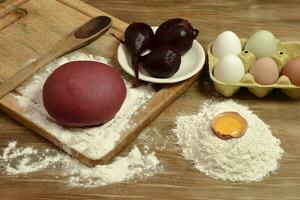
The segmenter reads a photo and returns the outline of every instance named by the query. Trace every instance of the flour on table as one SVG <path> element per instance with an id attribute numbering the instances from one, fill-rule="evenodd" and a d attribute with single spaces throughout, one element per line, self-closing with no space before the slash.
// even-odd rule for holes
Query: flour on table
<path id="1" fill-rule="evenodd" d="M 125 84 L 127 88 L 127 96 L 121 108 L 114 119 L 100 126 L 91 128 L 72 129 L 63 127 L 57 124 L 48 114 L 43 105 L 42 96 L 42 90 L 44 83 L 49 75 L 57 68 L 63 64 L 75 60 L 90 60 L 108 63 L 110 62 L 106 59 L 98 56 L 83 54 L 85 53 L 75 52 L 59 59 L 48 65 L 40 72 L 34 75 L 28 84 L 17 89 L 17 91 L 22 95 L 15 95 L 20 106 L 26 108 L 26 116 L 39 126 L 45 129 L 60 141 L 70 147 L 84 155 L 92 159 L 98 159 L 100 158 L 113 149 L 121 134 L 125 130 L 130 128 L 130 117 L 148 100 L 153 96 L 154 91 L 150 85 L 144 85 L 137 88 L 132 88 L 131 83 L 124 78 Z M 67 148 L 63 149 L 68 152 Z"/>
<path id="2" fill-rule="evenodd" d="M 178 143 L 182 148 L 184 157 L 192 162 L 196 168 L 207 175 L 217 179 L 235 181 L 259 181 L 270 174 L 275 172 L 278 167 L 278 162 L 284 152 L 280 145 L 281 141 L 273 136 L 268 126 L 245 106 L 238 104 L 232 100 L 228 100 L 223 102 L 206 101 L 203 105 L 198 114 L 183 116 L 178 116 L 176 120 L 176 128 L 173 130 L 178 139 Z M 227 111 L 233 111 L 237 112 L 247 120 L 248 124 L 248 128 L 243 137 L 227 140 L 222 140 L 215 136 L 211 129 L 211 121 L 214 116 Z"/>
<path id="3" fill-rule="evenodd" d="M 156 128 L 147 128 L 138 136 L 137 141 L 138 144 L 142 144 L 145 150 L 155 149 L 161 151 L 162 151 L 176 143 L 174 142 L 173 144 L 173 137 L 170 137 L 173 135 L 167 135 L 164 133 L 163 133 Z"/>
<path id="4" fill-rule="evenodd" d="M 54 150 L 49 149 L 41 150 L 34 149 L 33 147 L 18 147 L 16 141 L 14 141 L 9 143 L 0 156 L 0 163 L 3 169 L 3 172 L 8 175 L 22 175 L 37 172 L 46 169 L 61 168 L 63 172 L 58 176 L 55 176 L 55 179 L 66 179 L 68 185 L 76 187 L 95 187 L 127 181 L 137 180 L 154 175 L 163 169 L 159 161 L 155 156 L 154 152 L 145 154 L 140 151 L 138 147 L 134 146 L 128 154 L 129 155 L 123 157 L 119 156 L 114 159 L 110 164 L 104 165 L 100 165 L 90 168 L 86 166 L 64 153 Z"/>
<path id="5" fill-rule="evenodd" d="M 31 147 L 21 148 L 17 148 L 17 143 L 18 142 L 14 141 L 9 143 L 7 147 L 4 150 L 0 158 L 1 164 L 3 168 L 4 166 L 5 172 L 5 173 L 9 175 L 26 174 L 35 172 L 46 168 L 50 166 L 55 166 L 55 163 L 59 162 L 61 158 L 61 157 L 56 155 L 52 155 L 50 154 L 57 151 L 55 151 L 47 149 L 43 154 L 39 153 L 38 150 Z M 44 154 L 48 154 L 47 158 Z"/>

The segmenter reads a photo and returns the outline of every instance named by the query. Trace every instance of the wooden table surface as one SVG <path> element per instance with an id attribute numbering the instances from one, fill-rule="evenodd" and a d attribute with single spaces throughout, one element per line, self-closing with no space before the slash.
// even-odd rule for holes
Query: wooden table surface
<path id="1" fill-rule="evenodd" d="M 174 119 L 177 114 L 187 114 L 196 113 L 203 100 L 212 98 L 223 99 L 215 93 L 211 83 L 207 85 L 202 82 L 207 79 L 207 71 L 203 76 L 182 96 L 169 107 L 141 133 L 145 136 L 154 138 L 150 142 L 150 150 L 155 151 L 165 170 L 150 178 L 136 182 L 128 182 L 102 187 L 88 189 L 67 187 L 62 181 L 55 180 L 52 172 L 45 171 L 32 175 L 17 177 L 11 177 L 0 174 L 0 199 L 7 199 L 153 199 L 240 199 L 300 199 L 300 150 L 299 146 L 300 138 L 300 102 L 289 99 L 278 91 L 273 91 L 266 99 L 257 99 L 246 90 L 242 90 L 232 98 L 243 104 L 247 104 L 257 115 L 270 125 L 274 135 L 281 139 L 283 148 L 286 152 L 280 163 L 278 174 L 271 176 L 260 182 L 250 183 L 233 183 L 215 180 L 208 177 L 194 169 L 192 165 L 181 156 L 181 149 L 176 144 L 176 139 L 171 131 L 174 126 Z M 152 0 L 145 1 L 131 0 L 120 1 L 116 0 L 84 0 L 88 3 L 104 11 L 129 23 L 136 21 L 142 21 L 152 25 L 156 25 L 169 18 L 178 17 L 186 18 L 196 27 L 200 28 L 200 33 L 198 39 L 204 47 L 220 33 L 225 30 L 231 30 L 235 32 L 241 37 L 247 37 L 253 32 L 259 29 L 266 29 L 272 31 L 279 39 L 289 41 L 300 40 L 300 1 L 293 0 L 283 1 L 235 1 L 231 0 L 225 1 L 213 0 L 209 1 L 199 0 L 180 1 Z M 1 130 L 0 137 L 1 152 L 9 140 L 15 139 L 22 145 L 29 145 L 41 148 L 56 148 L 45 140 L 19 123 L 0 112 L 0 126 Z M 136 139 L 132 145 L 137 144 L 142 148 L 142 139 Z M 162 143 L 166 146 L 165 150 L 158 148 Z M 154 133 L 156 128 L 160 133 Z M 123 153 L 127 153 L 129 146 Z"/>

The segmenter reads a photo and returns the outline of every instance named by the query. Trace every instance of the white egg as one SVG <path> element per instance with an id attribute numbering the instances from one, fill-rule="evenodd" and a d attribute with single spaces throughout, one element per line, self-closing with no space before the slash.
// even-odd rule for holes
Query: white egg
<path id="1" fill-rule="evenodd" d="M 236 55 L 240 53 L 242 49 L 240 40 L 236 34 L 231 31 L 226 31 L 224 32 L 223 32 L 218 36 L 214 42 L 212 49 L 212 52 L 215 57 L 220 58 L 224 57 L 224 56 L 232 54 Z"/>
<path id="2" fill-rule="evenodd" d="M 245 73 L 244 65 L 243 64 L 239 57 L 235 55 L 227 55 L 219 60 L 217 64 L 215 65 L 214 70 L 214 74 L 215 78 L 223 82 L 228 83 L 236 83 L 240 81 L 244 75 Z"/>

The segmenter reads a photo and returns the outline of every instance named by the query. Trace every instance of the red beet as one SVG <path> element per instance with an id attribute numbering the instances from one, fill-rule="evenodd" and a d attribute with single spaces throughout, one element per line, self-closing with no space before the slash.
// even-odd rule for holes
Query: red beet
<path id="1" fill-rule="evenodd" d="M 46 81 L 43 88 L 43 102 L 46 109 L 50 116 L 54 118 L 60 124 L 70 127 L 79 127 L 97 125 L 104 123 L 112 119 L 120 109 L 126 97 L 126 87 L 122 78 L 116 70 L 109 66 L 100 62 L 88 61 L 72 61 L 61 66 L 52 73 Z"/>
<path id="2" fill-rule="evenodd" d="M 139 79 L 138 75 L 139 67 L 139 60 L 140 56 L 143 52 L 144 51 L 149 48 L 152 43 L 154 36 L 153 30 L 152 30 L 150 26 L 144 23 L 132 23 L 126 28 L 125 33 L 125 41 L 124 41 L 126 48 L 130 51 L 132 59 L 131 62 L 133 68 L 135 72 L 136 83 L 137 83 Z"/>
<path id="3" fill-rule="evenodd" d="M 155 46 L 159 46 L 163 44 L 167 45 L 171 45 L 180 52 L 181 55 L 184 55 L 192 46 L 193 41 L 197 36 L 199 32 L 198 30 L 193 28 L 191 24 L 186 20 L 179 18 L 175 18 L 166 21 L 159 26 L 155 34 L 154 41 L 155 39 Z"/>
<path id="4" fill-rule="evenodd" d="M 167 78 L 171 76 L 177 72 L 180 66 L 181 62 L 181 57 L 179 52 L 171 46 L 168 46 L 164 45 L 159 47 L 158 47 L 150 52 L 150 53 L 142 57 L 142 61 L 147 72 L 151 74 L 153 77 L 162 78 Z"/>

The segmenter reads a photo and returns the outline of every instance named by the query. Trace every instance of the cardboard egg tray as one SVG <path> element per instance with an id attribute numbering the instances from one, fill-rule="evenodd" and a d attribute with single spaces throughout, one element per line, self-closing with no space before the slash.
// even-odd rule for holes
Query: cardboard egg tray
<path id="1" fill-rule="evenodd" d="M 214 77 L 213 72 L 214 67 L 218 61 L 218 59 L 212 55 L 212 51 L 213 41 L 208 45 L 207 52 L 208 50 L 209 67 L 209 71 L 210 77 L 213 81 L 214 86 L 217 91 L 226 97 L 230 97 L 236 93 L 242 87 L 246 87 L 251 93 L 260 98 L 264 97 L 268 94 L 274 89 L 279 88 L 285 94 L 291 98 L 296 99 L 300 99 L 300 87 L 296 86 L 292 84 L 287 76 L 281 75 L 277 81 L 277 82 L 271 85 L 263 85 L 256 83 L 252 75 L 248 72 L 250 67 L 256 60 L 254 54 L 250 52 L 245 50 L 241 52 L 238 56 L 242 61 L 244 65 L 246 74 L 243 77 L 239 83 L 231 84 L 223 82 L 218 80 Z M 280 71 L 287 61 L 295 57 L 300 56 L 300 42 L 283 42 L 279 41 L 277 51 L 271 56 L 277 64 L 279 71 Z M 241 39 L 242 48 L 243 50 L 247 41 L 246 39 Z"/>

